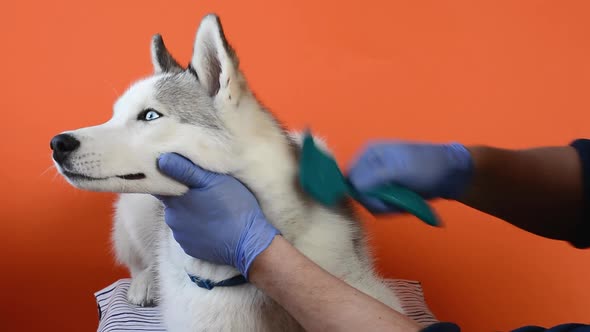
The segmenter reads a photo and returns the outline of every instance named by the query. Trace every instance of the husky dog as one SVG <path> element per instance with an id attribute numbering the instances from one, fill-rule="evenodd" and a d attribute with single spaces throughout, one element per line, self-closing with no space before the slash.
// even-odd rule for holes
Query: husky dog
<path id="1" fill-rule="evenodd" d="M 403 313 L 398 299 L 386 281 L 376 275 L 361 228 L 350 207 L 344 204 L 336 208 L 327 208 L 312 201 L 298 188 L 298 157 L 301 138 L 299 134 L 285 132 L 280 125 L 255 97 L 238 67 L 238 58 L 226 39 L 218 17 L 212 14 L 203 18 L 197 31 L 192 58 L 187 68 L 182 68 L 167 50 L 160 34 L 152 38 L 151 51 L 155 74 L 135 83 L 116 101 L 112 118 L 104 124 L 65 132 L 52 138 L 53 159 L 60 173 L 75 187 L 86 190 L 122 193 L 116 203 L 113 239 L 117 260 L 129 268 L 133 280 L 127 295 L 129 302 L 140 305 L 159 304 L 167 328 L 172 331 L 299 331 L 303 328 L 283 309 L 251 284 L 210 289 L 201 288 L 190 279 L 189 274 L 214 281 L 226 280 L 239 274 L 233 267 L 217 265 L 188 256 L 174 239 L 163 218 L 163 205 L 150 194 L 181 195 L 187 191 L 187 187 L 161 174 L 157 167 L 157 158 L 166 151 L 179 153 L 205 169 L 234 176 L 246 185 L 254 193 L 268 220 L 281 231 L 284 237 L 304 254 L 325 269 L 354 287 Z"/>

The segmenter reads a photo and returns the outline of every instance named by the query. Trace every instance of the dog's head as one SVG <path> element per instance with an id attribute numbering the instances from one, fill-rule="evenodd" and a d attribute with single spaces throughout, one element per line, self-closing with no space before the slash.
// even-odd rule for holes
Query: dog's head
<path id="1" fill-rule="evenodd" d="M 151 46 L 154 75 L 134 84 L 116 101 L 112 118 L 104 124 L 61 133 L 51 140 L 54 161 L 60 173 L 73 185 L 82 189 L 97 191 L 145 193 L 176 195 L 185 192 L 188 188 L 159 173 L 156 160 L 162 153 L 171 152 L 180 153 L 205 168 L 222 173 L 231 173 L 236 166 L 232 131 L 228 130 L 224 114 L 231 113 L 238 107 L 241 97 L 247 90 L 246 84 L 238 68 L 238 60 L 225 38 L 219 19 L 214 15 L 208 15 L 202 21 L 198 29 L 191 60 L 188 68 L 181 67 L 167 50 L 161 37 L 157 35 L 153 37 Z"/>

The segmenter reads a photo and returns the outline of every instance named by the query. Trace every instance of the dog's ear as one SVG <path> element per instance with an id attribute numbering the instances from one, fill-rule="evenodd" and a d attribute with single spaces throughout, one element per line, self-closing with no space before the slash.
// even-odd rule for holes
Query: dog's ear
<path id="1" fill-rule="evenodd" d="M 180 73 L 183 69 L 168 51 L 160 34 L 157 34 L 152 37 L 151 50 L 151 55 L 155 73 Z"/>
<path id="2" fill-rule="evenodd" d="M 191 61 L 191 65 L 197 75 L 199 81 L 211 97 L 218 98 L 222 98 L 226 101 L 236 101 L 239 97 L 241 81 L 238 69 L 238 60 L 234 51 L 228 43 L 225 37 L 222 26 L 218 17 L 213 14 L 209 14 L 202 20 L 198 29 L 195 42 Z"/>

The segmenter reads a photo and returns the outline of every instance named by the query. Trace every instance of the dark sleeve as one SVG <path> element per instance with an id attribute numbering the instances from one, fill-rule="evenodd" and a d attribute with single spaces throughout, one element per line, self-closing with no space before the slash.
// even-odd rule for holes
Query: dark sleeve
<path id="1" fill-rule="evenodd" d="M 579 156 L 581 164 L 582 174 L 583 196 L 583 208 L 581 221 L 578 223 L 574 238 L 570 239 L 569 241 L 574 247 L 582 249 L 590 248 L 590 140 L 586 139 L 578 139 L 571 143 L 571 145 L 577 152 Z"/>
<path id="2" fill-rule="evenodd" d="M 565 324 L 561 324 L 550 328 L 546 328 L 538 326 L 526 326 L 511 330 L 511 332 L 590 332 L 590 325 L 583 324 L 577 323 L 569 323 Z M 425 328 L 419 331 L 422 332 L 462 332 L 459 326 L 453 323 L 442 322 L 440 323 L 436 323 Z"/>
<path id="3" fill-rule="evenodd" d="M 566 324 L 561 324 L 550 328 L 546 328 L 538 326 L 527 326 L 515 329 L 510 332 L 590 332 L 590 325 L 583 324 L 577 323 L 568 323 Z"/>
<path id="4" fill-rule="evenodd" d="M 419 331 L 420 332 L 461 332 L 461 330 L 459 326 L 453 323 L 447 322 L 443 322 L 439 323 L 436 323 L 429 326 Z"/>

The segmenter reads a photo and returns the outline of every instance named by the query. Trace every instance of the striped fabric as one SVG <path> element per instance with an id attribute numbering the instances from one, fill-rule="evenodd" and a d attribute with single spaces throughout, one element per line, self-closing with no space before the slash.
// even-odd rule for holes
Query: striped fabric
<path id="1" fill-rule="evenodd" d="M 391 287 L 392 287 L 399 298 L 406 315 L 421 325 L 425 327 L 435 323 L 439 322 L 430 310 L 426 303 L 421 284 L 417 281 L 396 279 L 392 279 L 387 281 Z"/>
<path id="2" fill-rule="evenodd" d="M 162 320 L 157 307 L 141 307 L 129 304 L 126 299 L 126 295 L 130 284 L 130 279 L 121 279 L 94 294 L 98 305 L 99 319 L 98 332 L 117 332 L 128 331 L 165 332 L 166 330 L 162 324 Z M 420 282 L 408 280 L 393 279 L 388 281 L 389 284 L 400 298 L 402 306 L 406 312 L 408 316 L 423 326 L 427 326 L 432 324 L 438 322 L 426 304 Z"/>
<path id="3" fill-rule="evenodd" d="M 126 298 L 127 293 L 130 283 L 130 279 L 121 279 L 94 294 L 98 305 L 99 319 L 98 331 L 103 332 L 136 331 L 156 331 L 165 332 L 166 330 L 163 325 L 159 311 L 157 307 L 141 307 L 129 304 Z"/>

